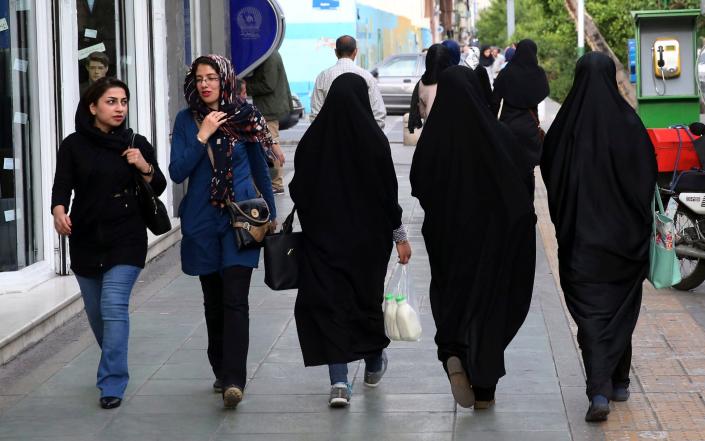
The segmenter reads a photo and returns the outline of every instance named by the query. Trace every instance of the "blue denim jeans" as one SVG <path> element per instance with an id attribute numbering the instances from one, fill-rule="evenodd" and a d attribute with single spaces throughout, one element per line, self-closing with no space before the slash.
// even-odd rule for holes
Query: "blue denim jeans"
<path id="1" fill-rule="evenodd" d="M 348 383 L 348 365 L 344 362 L 339 364 L 329 364 L 329 374 L 331 385 L 338 383 Z M 365 358 L 365 369 L 371 372 L 377 372 L 382 369 L 383 363 L 382 352 L 381 354 Z"/>
<path id="2" fill-rule="evenodd" d="M 142 268 L 128 265 L 116 265 L 98 277 L 90 277 L 76 276 L 81 290 L 86 312 L 91 328 L 102 351 L 97 374 L 97 386 L 101 392 L 101 397 L 114 397 L 123 398 L 129 378 L 128 370 L 129 302 L 131 291 Z"/>

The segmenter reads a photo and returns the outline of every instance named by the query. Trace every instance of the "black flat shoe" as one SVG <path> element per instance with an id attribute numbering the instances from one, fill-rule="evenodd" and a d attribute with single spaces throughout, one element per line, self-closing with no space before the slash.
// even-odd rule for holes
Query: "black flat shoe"
<path id="1" fill-rule="evenodd" d="M 609 402 L 607 398 L 601 395 L 597 395 L 592 398 L 591 403 L 585 417 L 585 422 L 602 422 L 607 420 L 610 412 Z"/>
<path id="2" fill-rule="evenodd" d="M 628 400 L 630 396 L 630 392 L 628 388 L 626 387 L 614 387 L 611 399 L 613 401 L 623 402 Z"/>
<path id="3" fill-rule="evenodd" d="M 223 387 L 222 382 L 220 379 L 216 379 L 213 384 L 212 388 L 214 393 L 218 393 L 222 394 L 223 390 Z"/>
<path id="4" fill-rule="evenodd" d="M 117 397 L 101 397 L 100 400 L 100 404 L 103 409 L 111 409 L 119 407 L 121 404 L 122 399 Z"/>

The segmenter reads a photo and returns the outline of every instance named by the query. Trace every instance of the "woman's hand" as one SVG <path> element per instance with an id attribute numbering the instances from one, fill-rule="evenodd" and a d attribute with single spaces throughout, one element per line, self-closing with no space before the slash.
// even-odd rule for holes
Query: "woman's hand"
<path id="1" fill-rule="evenodd" d="M 407 264 L 411 258 L 412 252 L 411 247 L 409 242 L 407 240 L 396 243 L 396 246 L 399 258 L 399 263 L 403 264 Z"/>
<path id="2" fill-rule="evenodd" d="M 72 223 L 70 218 L 65 212 L 65 207 L 62 205 L 56 205 L 52 211 L 52 214 L 54 218 L 54 226 L 57 233 L 64 235 L 70 235 L 71 231 Z"/>
<path id="3" fill-rule="evenodd" d="M 132 147 L 128 147 L 122 154 L 126 159 L 128 163 L 134 166 L 143 174 L 149 174 L 151 168 L 149 162 L 148 164 L 142 155 L 140 149 Z"/>
<path id="4" fill-rule="evenodd" d="M 285 162 L 285 155 L 279 143 L 280 142 L 275 142 L 272 147 L 272 151 L 275 157 L 278 161 L 280 166 L 283 166 Z"/>
<path id="5" fill-rule="evenodd" d="M 219 128 L 227 119 L 227 113 L 218 111 L 212 111 L 204 118 L 199 131 L 197 135 L 199 140 L 205 143 Z"/>
<path id="6" fill-rule="evenodd" d="M 277 220 L 276 219 L 272 219 L 270 222 L 269 234 L 275 234 L 278 226 Z"/>

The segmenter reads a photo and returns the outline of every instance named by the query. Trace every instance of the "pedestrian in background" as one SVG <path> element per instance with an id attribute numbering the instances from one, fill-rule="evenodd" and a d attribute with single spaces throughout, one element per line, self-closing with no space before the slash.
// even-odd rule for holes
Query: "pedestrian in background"
<path id="1" fill-rule="evenodd" d="M 386 110 L 382 96 L 377 85 L 376 79 L 366 70 L 356 65 L 354 61 L 358 52 L 355 39 L 347 35 L 343 35 L 336 40 L 336 46 L 335 53 L 338 59 L 335 65 L 319 74 L 316 79 L 313 92 L 311 96 L 311 112 L 310 117 L 312 121 L 316 118 L 322 107 L 333 82 L 338 76 L 344 73 L 354 73 L 362 77 L 366 82 L 368 89 L 369 100 L 375 120 L 380 128 L 384 128 L 386 115 Z"/>
<path id="2" fill-rule="evenodd" d="M 385 333 L 382 307 L 384 282 L 393 244 L 395 241 L 400 263 L 406 264 L 412 254 L 402 222 L 402 210 L 398 203 L 397 180 L 388 140 L 376 123 L 369 100 L 368 89 L 365 79 L 355 73 L 344 73 L 333 81 L 324 106 L 299 143 L 295 157 L 295 174 L 289 189 L 299 215 L 303 233 L 303 241 L 299 258 L 299 289 L 295 307 L 295 319 L 305 366 L 328 365 L 331 387 L 329 402 L 330 407 L 348 406 L 353 389 L 348 379 L 347 362 L 365 359 L 364 384 L 376 388 L 387 368 L 387 358 L 384 350 L 390 342 Z"/>
<path id="3" fill-rule="evenodd" d="M 590 404 L 585 421 L 605 421 L 609 412 L 609 400 L 624 401 L 629 397 L 629 373 L 631 361 L 631 337 L 639 315 L 643 283 L 649 268 L 649 238 L 652 230 L 653 214 L 652 206 L 657 170 L 653 146 L 639 116 L 621 96 L 617 86 L 615 64 L 608 56 L 599 52 L 590 52 L 577 61 L 574 83 L 547 135 L 541 164 L 542 175 L 546 184 L 551 217 L 556 229 L 561 284 L 569 311 L 578 326 L 578 338 L 587 377 L 586 391 Z"/>
<path id="4" fill-rule="evenodd" d="M 499 47 L 492 47 L 491 52 L 494 59 L 491 69 L 492 77 L 493 80 L 497 78 L 497 76 L 504 66 L 505 62 L 505 57 L 502 53 Z"/>
<path id="5" fill-rule="evenodd" d="M 293 110 L 290 88 L 282 59 L 278 51 L 274 51 L 262 64 L 255 69 L 252 76 L 247 78 L 246 83 L 247 92 L 252 98 L 254 104 L 266 119 L 268 128 L 272 136 L 274 143 L 272 148 L 275 156 L 272 169 L 272 186 L 274 194 L 284 194 L 284 188 L 282 168 L 286 159 L 279 142 L 279 119 L 289 114 Z"/>
<path id="6" fill-rule="evenodd" d="M 492 103 L 492 111 L 495 115 L 499 114 L 499 119 L 509 127 L 525 151 L 532 168 L 538 165 L 540 161 L 543 141 L 543 131 L 540 127 L 540 123 L 538 115 L 538 104 L 550 94 L 549 84 L 544 70 L 538 64 L 536 44 L 532 40 L 526 39 L 519 42 L 511 63 L 500 73 L 494 83 Z"/>
<path id="7" fill-rule="evenodd" d="M 184 92 L 188 106 L 177 114 L 173 131 L 169 172 L 173 182 L 181 183 L 188 178 L 188 188 L 179 208 L 182 235 L 181 248 L 182 269 L 186 274 L 199 277 L 203 293 L 208 340 L 208 358 L 215 376 L 214 391 L 222 393 L 224 406 L 234 408 L 242 399 L 246 383 L 246 365 L 249 343 L 249 308 L 248 299 L 252 270 L 258 266 L 260 249 L 239 250 L 227 210 L 222 208 L 226 201 L 236 202 L 254 198 L 261 194 L 268 204 L 272 220 L 276 218 L 276 210 L 266 158 L 274 143 L 263 117 L 254 107 L 237 96 L 235 73 L 229 60 L 216 54 L 197 57 L 185 79 Z"/>
<path id="8" fill-rule="evenodd" d="M 143 136 L 134 134 L 127 126 L 126 121 L 130 93 L 126 84 L 117 79 L 104 77 L 93 82 L 85 92 L 76 112 L 76 131 L 63 140 L 59 148 L 51 204 L 55 228 L 58 233 L 69 236 L 71 266 L 79 285 L 89 323 L 101 350 L 97 376 L 97 386 L 100 390 L 100 406 L 107 410 L 120 406 L 128 381 L 129 300 L 134 283 L 145 264 L 147 249 L 147 236 L 145 224 L 138 207 L 135 184 L 136 174 L 151 186 L 157 196 L 166 189 L 166 181 L 157 163 L 154 149 Z M 75 195 L 69 212 L 72 191 Z"/>
<path id="9" fill-rule="evenodd" d="M 452 54 L 446 47 L 441 44 L 434 44 L 428 50 L 425 59 L 425 71 L 421 78 L 417 83 L 413 92 L 412 96 L 408 126 L 411 133 L 416 129 L 423 126 L 422 120 L 426 120 L 435 99 L 438 75 L 447 68 L 453 65 Z"/>
<path id="10" fill-rule="evenodd" d="M 513 147 L 510 133 L 494 118 L 488 108 L 476 74 L 464 66 L 454 66 L 444 71 L 439 78 L 436 100 L 413 157 L 410 178 L 413 196 L 418 198 L 425 214 L 422 230 L 431 268 L 430 303 L 437 330 L 435 337 L 439 358 L 448 375 L 454 398 L 460 406 L 486 409 L 494 403 L 496 384 L 505 373 L 504 352 L 527 316 L 531 300 L 535 267 L 535 216 L 525 177 L 523 155 Z"/>
<path id="11" fill-rule="evenodd" d="M 449 50 L 450 54 L 450 58 L 453 65 L 457 65 L 460 63 L 461 55 L 460 45 L 454 40 L 444 40 L 441 44 Z"/>

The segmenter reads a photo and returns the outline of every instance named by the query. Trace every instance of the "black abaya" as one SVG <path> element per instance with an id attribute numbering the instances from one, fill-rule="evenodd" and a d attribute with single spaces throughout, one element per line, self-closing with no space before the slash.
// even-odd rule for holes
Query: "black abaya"
<path id="1" fill-rule="evenodd" d="M 614 380 L 627 386 L 631 336 L 637 321 L 642 295 L 642 284 L 648 271 L 649 241 L 652 225 L 651 203 L 656 179 L 656 164 L 653 147 L 644 126 L 635 112 L 619 94 L 616 81 L 616 69 L 612 60 L 602 53 L 590 52 L 578 61 L 573 85 L 546 137 L 541 165 L 542 175 L 547 187 L 551 217 L 556 227 L 561 283 L 569 310 L 578 326 L 578 338 L 587 374 L 587 395 L 591 398 L 597 394 L 610 398 Z"/>
<path id="2" fill-rule="evenodd" d="M 384 280 L 393 244 L 392 232 L 401 226 L 401 209 L 397 201 L 397 181 L 388 140 L 375 122 L 369 101 L 366 81 L 358 75 L 348 72 L 335 78 L 320 113 L 299 142 L 295 157 L 295 175 L 289 187 L 291 196 L 296 205 L 303 232 L 303 244 L 299 259 L 299 290 L 295 307 L 295 318 L 305 366 L 352 362 L 378 353 L 390 343 L 385 334 L 382 309 Z"/>
<path id="3" fill-rule="evenodd" d="M 526 151 L 532 167 L 538 165 L 540 160 L 542 143 L 539 126 L 537 105 L 549 95 L 550 91 L 548 81 L 544 70 L 538 65 L 536 44 L 530 39 L 519 41 L 514 57 L 499 74 L 494 83 L 494 89 L 492 95 L 492 110 L 495 115 L 499 112 L 501 103 L 501 110 L 500 120 L 509 126 L 520 144 Z"/>
<path id="4" fill-rule="evenodd" d="M 509 136 L 488 110 L 476 73 L 466 67 L 454 66 L 441 73 L 435 102 L 414 154 L 411 172 L 412 194 L 418 198 L 425 212 L 422 231 L 429 256 L 432 278 L 430 289 L 431 308 L 437 329 L 436 338 L 439 359 L 444 362 L 453 354 L 462 360 L 472 385 L 491 389 L 504 374 L 504 352 L 526 317 L 530 305 L 535 265 L 535 217 L 528 190 L 524 181 L 523 158 L 516 155 L 507 141 Z"/>

